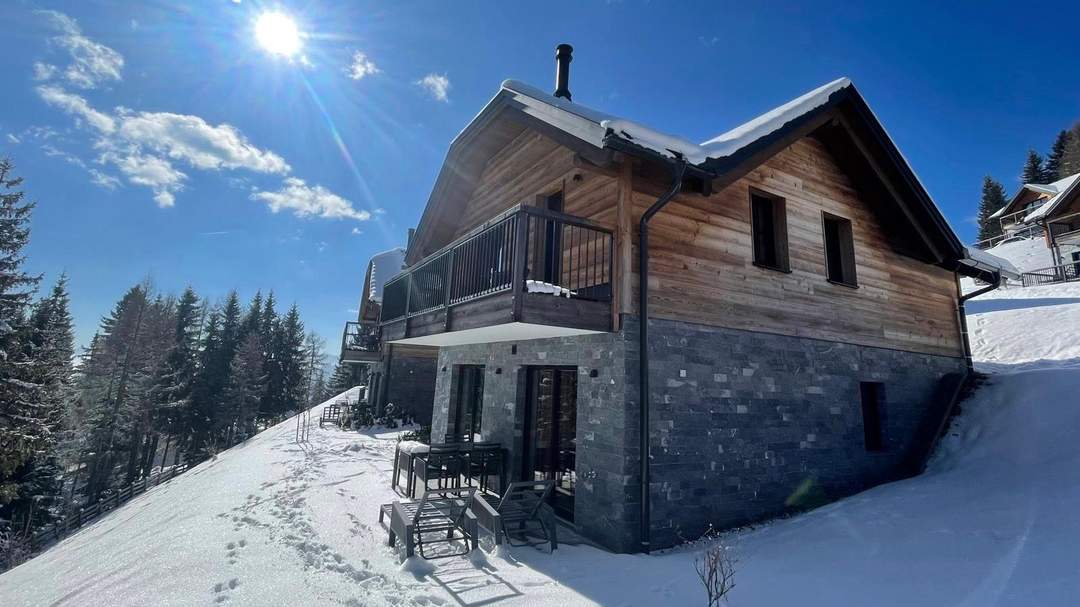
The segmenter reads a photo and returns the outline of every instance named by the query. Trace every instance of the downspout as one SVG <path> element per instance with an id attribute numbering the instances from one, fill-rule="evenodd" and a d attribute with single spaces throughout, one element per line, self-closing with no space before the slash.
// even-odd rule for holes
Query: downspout
<path id="1" fill-rule="evenodd" d="M 958 278 L 957 282 L 958 296 L 957 309 L 966 365 L 969 373 L 974 370 L 973 361 L 966 318 L 965 302 L 969 300 L 999 288 L 1003 282 L 1001 272 L 993 274 L 994 280 L 990 285 L 967 294 L 963 294 L 960 288 L 960 282 Z"/>
<path id="2" fill-rule="evenodd" d="M 649 439 L 649 361 L 648 338 L 648 265 L 649 254 L 648 241 L 648 225 L 651 218 L 659 212 L 680 192 L 686 168 L 686 161 L 680 157 L 672 166 L 672 180 L 670 188 L 645 211 L 639 222 L 639 398 L 640 405 L 639 412 L 641 495 L 641 551 L 648 554 L 650 550 Z"/>

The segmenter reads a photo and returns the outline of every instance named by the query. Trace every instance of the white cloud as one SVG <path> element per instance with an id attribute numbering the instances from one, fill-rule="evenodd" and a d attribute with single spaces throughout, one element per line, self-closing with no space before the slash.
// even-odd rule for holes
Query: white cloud
<path id="1" fill-rule="evenodd" d="M 101 187 L 111 190 L 116 189 L 120 184 L 120 180 L 116 177 L 105 173 L 95 168 L 90 168 L 88 171 L 91 176 L 91 182 Z"/>
<path id="2" fill-rule="evenodd" d="M 283 187 L 276 192 L 264 191 L 256 191 L 251 195 L 251 199 L 266 202 L 274 214 L 283 210 L 289 210 L 299 217 L 318 217 L 332 219 L 346 218 L 361 221 L 369 220 L 371 215 L 367 211 L 354 209 L 351 202 L 331 192 L 320 185 L 308 186 L 304 180 L 294 177 L 285 178 Z"/>
<path id="3" fill-rule="evenodd" d="M 17 136 L 9 132 L 6 136 L 7 141 L 12 144 L 18 145 L 21 141 Z"/>
<path id="4" fill-rule="evenodd" d="M 364 232 L 357 227 L 353 227 L 351 231 L 351 234 L 356 235 L 362 235 L 363 233 Z"/>
<path id="5" fill-rule="evenodd" d="M 415 82 L 415 84 L 422 87 L 438 101 L 448 102 L 448 93 L 451 88 L 451 84 L 447 76 L 432 73 Z"/>
<path id="6" fill-rule="evenodd" d="M 177 160 L 182 160 L 199 169 L 208 170 L 244 168 L 255 172 L 281 174 L 289 173 L 290 168 L 283 158 L 268 150 L 263 150 L 251 144 L 239 130 L 229 124 L 210 125 L 200 117 L 163 112 L 143 112 L 133 113 L 124 109 L 119 116 L 118 137 L 127 143 L 148 149 Z"/>
<path id="7" fill-rule="evenodd" d="M 64 69 L 63 76 L 68 83 L 80 88 L 91 89 L 107 82 L 120 81 L 124 60 L 121 54 L 109 47 L 89 39 L 83 35 L 76 21 L 65 14 L 57 11 L 47 10 L 42 12 L 60 33 L 52 39 L 55 43 L 68 51 L 72 62 Z"/>
<path id="8" fill-rule="evenodd" d="M 113 118 L 91 107 L 85 98 L 68 92 L 54 85 L 37 86 L 37 92 L 45 102 L 72 115 L 78 120 L 84 121 L 99 131 L 107 134 L 115 131 L 116 125 Z"/>
<path id="9" fill-rule="evenodd" d="M 58 69 L 55 65 L 41 62 L 35 62 L 33 65 L 33 78 L 37 81 L 45 81 L 51 79 L 56 73 Z"/>
<path id="10" fill-rule="evenodd" d="M 362 51 L 356 50 L 353 54 L 351 63 L 347 71 L 348 77 L 354 80 L 360 80 L 365 77 L 371 75 L 376 74 L 380 72 L 379 68 Z"/>
<path id="11" fill-rule="evenodd" d="M 154 192 L 154 200 L 161 207 L 172 207 L 175 202 L 175 192 L 183 189 L 183 184 L 188 176 L 174 167 L 168 160 L 152 155 L 135 152 L 120 154 L 113 152 L 107 152 L 102 155 L 101 160 L 114 165 L 125 175 L 130 183 L 151 188 Z"/>

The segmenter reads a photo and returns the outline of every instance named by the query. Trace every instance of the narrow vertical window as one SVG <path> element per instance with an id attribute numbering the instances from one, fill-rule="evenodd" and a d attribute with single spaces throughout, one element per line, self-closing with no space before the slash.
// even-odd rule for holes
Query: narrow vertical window
<path id="1" fill-rule="evenodd" d="M 786 208 L 784 199 L 752 190 L 750 194 L 751 212 L 751 225 L 753 245 L 753 263 L 759 266 L 786 272 L 790 270 L 788 255 Z"/>
<path id="2" fill-rule="evenodd" d="M 884 451 L 884 445 L 882 425 L 883 384 L 879 382 L 861 382 L 860 385 L 862 414 L 864 430 L 865 449 L 870 452 Z"/>
<path id="3" fill-rule="evenodd" d="M 454 413 L 454 422 L 447 442 L 470 441 L 481 432 L 482 413 L 484 386 L 484 365 L 458 365 L 457 370 L 458 379 L 456 405 Z"/>
<path id="4" fill-rule="evenodd" d="M 827 277 L 829 281 L 853 287 L 857 286 L 852 228 L 851 221 L 828 213 L 823 213 L 823 229 L 826 259 Z"/>

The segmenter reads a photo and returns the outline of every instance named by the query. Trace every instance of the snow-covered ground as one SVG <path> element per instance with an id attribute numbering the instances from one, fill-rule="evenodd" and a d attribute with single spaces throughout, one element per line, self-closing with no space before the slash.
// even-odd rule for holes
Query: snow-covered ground
<path id="1" fill-rule="evenodd" d="M 314 412 L 309 444 L 295 444 L 295 421 L 286 422 L 134 500 L 35 559 L 0 577 L 0 605 L 482 605 L 702 605 L 703 593 L 692 567 L 697 547 L 650 556 L 609 554 L 592 547 L 565 545 L 553 554 L 528 547 L 433 562 L 433 569 L 400 564 L 377 520 L 378 505 L 395 499 L 388 482 L 395 435 L 388 433 L 357 434 L 317 426 Z M 804 606 L 866 605 L 1033 606 L 1075 605 L 1080 594 L 1080 568 L 1075 555 L 1080 542 L 1080 398 L 1079 346 L 1057 335 L 1080 322 L 1080 285 L 1001 290 L 969 303 L 976 359 L 995 374 L 967 403 L 924 476 L 876 488 L 800 516 L 727 537 L 738 562 L 731 602 L 734 607 L 796 604 Z"/>
<path id="2" fill-rule="evenodd" d="M 1026 272 L 1052 266 L 1052 257 L 1043 237 L 1028 238 L 1000 244 L 985 251 L 1009 261 L 1022 272 Z"/>

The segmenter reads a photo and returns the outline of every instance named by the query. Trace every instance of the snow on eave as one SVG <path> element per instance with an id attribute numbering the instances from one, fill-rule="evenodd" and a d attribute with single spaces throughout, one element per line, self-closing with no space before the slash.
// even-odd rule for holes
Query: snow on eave
<path id="1" fill-rule="evenodd" d="M 1057 181 L 1052 186 L 1059 188 L 1059 192 L 1052 197 L 1049 201 L 1034 210 L 1023 218 L 1023 223 L 1028 223 L 1042 218 L 1050 214 L 1063 202 L 1070 199 L 1071 195 L 1077 188 L 1080 183 L 1080 172 Z"/>
<path id="2" fill-rule="evenodd" d="M 978 249 L 971 247 L 965 247 L 963 253 L 960 263 L 980 270 L 996 273 L 1011 280 L 1020 280 L 1021 273 L 1010 261 Z"/>

